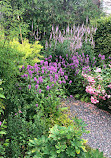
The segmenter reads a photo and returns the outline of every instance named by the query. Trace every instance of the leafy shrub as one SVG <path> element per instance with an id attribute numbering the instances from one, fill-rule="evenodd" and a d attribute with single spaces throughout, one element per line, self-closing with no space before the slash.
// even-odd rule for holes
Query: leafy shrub
<path id="1" fill-rule="evenodd" d="M 91 149 L 90 151 L 86 152 L 84 158 L 105 158 L 103 154 L 103 152 L 101 152 L 97 149 L 95 150 Z"/>
<path id="2" fill-rule="evenodd" d="M 1 158 L 5 158 L 6 156 L 6 148 L 8 147 L 9 143 L 9 139 L 6 138 L 7 131 L 6 133 L 7 127 L 7 123 L 4 119 L 2 122 L 0 120 L 0 156 Z"/>
<path id="3" fill-rule="evenodd" d="M 48 157 L 62 158 L 66 157 L 73 158 L 83 154 L 85 152 L 86 152 L 84 144 L 85 142 L 86 141 L 80 138 L 82 134 L 82 133 L 81 129 L 77 128 L 75 127 L 77 126 L 69 126 L 67 127 L 55 125 L 55 126 L 51 128 L 49 132 L 49 136 L 47 137 L 43 136 L 39 139 L 30 140 L 29 143 L 29 147 L 30 145 L 31 149 L 28 153 L 29 156 L 45 158 Z"/>
<path id="4" fill-rule="evenodd" d="M 22 44 L 16 39 L 12 39 L 14 40 L 10 41 L 9 46 L 15 50 L 16 51 L 22 54 L 24 54 L 23 59 L 24 63 L 28 64 L 26 65 L 30 64 L 34 64 L 38 62 L 40 62 L 40 58 L 43 57 L 39 54 L 41 49 L 43 48 L 39 43 L 37 40 L 34 44 L 28 43 L 30 42 L 26 39 L 24 39 Z"/>
<path id="5" fill-rule="evenodd" d="M 2 38 L 0 42 L 0 75 L 4 80 L 3 86 L 5 95 L 6 95 L 7 100 L 6 105 L 6 113 L 9 113 L 13 111 L 19 107 L 20 105 L 20 98 L 21 96 L 21 101 L 23 105 L 23 100 L 20 91 L 18 91 L 17 87 L 18 83 L 20 80 L 19 72 L 19 68 L 24 64 L 28 65 L 29 63 L 33 63 L 33 65 L 36 61 L 36 58 L 38 62 L 39 60 L 35 57 L 39 56 L 42 57 L 39 55 L 40 49 L 43 47 L 37 43 L 39 42 L 35 42 L 35 44 L 31 45 L 33 44 L 28 43 L 28 40 L 24 41 L 23 45 L 18 42 L 19 41 L 14 40 L 13 42 L 5 41 L 4 34 L 2 34 Z"/>
<path id="6" fill-rule="evenodd" d="M 3 103 L 3 99 L 5 99 L 5 96 L 3 94 L 3 88 L 0 87 L 0 117 L 1 120 L 1 115 L 5 113 L 4 112 L 5 107 Z M 1 85 L 3 81 L 0 79 L 0 85 L 1 87 Z"/>
<path id="7" fill-rule="evenodd" d="M 28 140 L 30 139 L 34 139 L 34 137 L 38 138 L 42 136 L 44 134 L 46 135 L 48 132 L 49 126 L 48 126 L 46 118 L 44 118 L 43 113 L 39 111 L 35 118 L 34 117 L 33 123 L 31 120 L 29 121 L 26 120 L 26 114 L 25 110 L 23 113 L 20 109 L 19 111 L 14 114 L 15 113 L 11 113 L 8 118 L 7 139 L 8 137 L 9 141 L 9 145 L 6 151 L 6 157 L 14 158 L 15 156 L 18 157 L 24 157 L 28 149 Z"/>
<path id="8" fill-rule="evenodd" d="M 97 30 L 95 36 L 94 34 L 95 46 L 95 55 L 99 56 L 97 55 L 101 54 L 106 56 L 106 61 L 110 55 L 111 57 L 111 26 L 110 28 L 111 24 L 111 16 L 107 16 L 109 17 L 102 17 L 102 18 L 97 20 Z"/>

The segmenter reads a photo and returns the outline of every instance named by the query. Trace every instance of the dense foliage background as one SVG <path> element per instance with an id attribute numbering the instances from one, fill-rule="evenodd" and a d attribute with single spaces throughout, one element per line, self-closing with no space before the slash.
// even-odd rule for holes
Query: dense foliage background
<path id="1" fill-rule="evenodd" d="M 86 146 L 86 141 L 81 138 L 82 134 L 86 132 L 84 128 L 84 123 L 77 118 L 70 119 L 67 113 L 68 109 L 62 106 L 62 99 L 68 96 L 90 102 L 90 97 L 92 103 L 110 110 L 111 96 L 111 60 L 110 52 L 111 48 L 109 43 L 111 34 L 110 29 L 110 17 L 97 20 L 103 13 L 99 10 L 97 6 L 93 4 L 91 0 L 11 0 L 1 0 L 0 3 L 0 65 L 0 157 L 8 158 L 23 157 L 38 157 L 45 158 L 54 157 L 83 158 L 96 157 L 101 158 L 105 156 L 97 150 L 94 150 Z M 106 50 L 106 45 L 108 45 L 108 49 Z M 95 18 L 97 23 L 95 24 Z"/>

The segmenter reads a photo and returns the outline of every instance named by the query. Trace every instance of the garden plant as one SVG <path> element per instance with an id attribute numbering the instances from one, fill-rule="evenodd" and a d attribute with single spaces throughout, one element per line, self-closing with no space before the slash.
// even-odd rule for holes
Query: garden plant
<path id="1" fill-rule="evenodd" d="M 0 109 L 0 158 L 13 158 L 17 157 L 26 158 L 32 157 L 37 158 L 87 158 L 104 158 L 104 154 L 97 149 L 94 150 L 87 145 L 86 140 L 82 139 L 82 134 L 87 133 L 84 122 L 76 117 L 72 118 L 68 115 L 69 109 L 61 105 L 63 98 L 74 97 L 83 101 L 90 102 L 101 107 L 105 107 L 110 110 L 111 108 L 111 67 L 110 44 L 108 51 L 104 50 L 100 52 L 101 48 L 100 42 L 103 36 L 105 40 L 101 42 L 106 43 L 110 36 L 110 31 L 109 26 L 110 22 L 110 18 L 104 18 L 104 22 L 102 25 L 106 32 L 99 33 L 100 29 L 102 31 L 101 25 L 99 25 L 99 19 L 96 27 L 90 24 L 90 21 L 101 16 L 100 15 L 101 11 L 93 4 L 91 0 L 86 1 L 76 0 L 54 0 L 56 1 L 48 0 L 17 0 L 0 0 L 0 17 L 1 21 L 0 30 Z M 107 31 L 108 39 L 105 37 Z"/>

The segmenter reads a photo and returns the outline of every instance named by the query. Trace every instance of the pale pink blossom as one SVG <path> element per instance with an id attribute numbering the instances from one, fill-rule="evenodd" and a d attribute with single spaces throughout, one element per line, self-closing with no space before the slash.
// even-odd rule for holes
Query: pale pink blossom
<path id="1" fill-rule="evenodd" d="M 91 101 L 94 105 L 95 104 L 99 103 L 99 99 L 98 101 L 96 97 L 95 99 L 92 95 L 91 97 Z"/>
<path id="2" fill-rule="evenodd" d="M 90 94 L 94 94 L 95 93 L 95 89 L 90 86 L 87 86 L 86 88 L 86 92 Z"/>
<path id="3" fill-rule="evenodd" d="M 98 68 L 97 66 L 96 70 L 93 71 L 97 72 L 101 72 L 101 68 Z"/>
<path id="4" fill-rule="evenodd" d="M 111 84 L 109 84 L 108 87 L 111 88 Z"/>
<path id="5" fill-rule="evenodd" d="M 94 77 L 88 76 L 87 78 L 88 82 L 95 83 Z"/>

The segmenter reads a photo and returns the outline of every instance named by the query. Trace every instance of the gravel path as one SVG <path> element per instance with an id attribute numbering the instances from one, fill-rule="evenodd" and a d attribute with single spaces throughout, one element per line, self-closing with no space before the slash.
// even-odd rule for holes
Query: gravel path
<path id="1" fill-rule="evenodd" d="M 91 132 L 88 134 L 83 134 L 83 138 L 87 140 L 88 140 L 88 144 L 93 148 L 96 148 L 103 152 L 106 157 L 111 158 L 111 114 L 105 111 L 98 108 L 94 105 L 89 103 L 82 102 L 74 99 L 75 98 L 68 98 L 62 101 L 62 102 L 66 107 L 67 105 L 70 109 L 72 117 L 73 116 L 77 116 L 83 120 L 87 125 L 86 129 L 87 129 Z"/>

